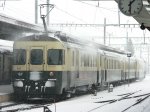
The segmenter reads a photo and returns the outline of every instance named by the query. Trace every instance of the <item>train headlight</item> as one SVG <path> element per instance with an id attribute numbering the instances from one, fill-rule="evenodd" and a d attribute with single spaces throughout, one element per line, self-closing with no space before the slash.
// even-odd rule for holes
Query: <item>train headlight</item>
<path id="1" fill-rule="evenodd" d="M 54 87 L 55 85 L 55 81 L 46 81 L 45 86 L 46 87 Z"/>
<path id="2" fill-rule="evenodd" d="M 15 81 L 14 84 L 15 87 L 23 87 L 23 81 Z"/>
<path id="3" fill-rule="evenodd" d="M 51 72 L 49 74 L 51 77 L 55 75 L 53 74 L 55 73 Z"/>

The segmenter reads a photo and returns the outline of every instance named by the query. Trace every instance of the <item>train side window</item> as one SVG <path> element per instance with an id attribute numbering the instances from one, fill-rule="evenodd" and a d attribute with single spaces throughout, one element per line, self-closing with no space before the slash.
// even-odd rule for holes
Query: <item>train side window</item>
<path id="1" fill-rule="evenodd" d="M 111 59 L 109 59 L 109 69 L 111 69 Z"/>
<path id="2" fill-rule="evenodd" d="M 90 67 L 92 67 L 92 56 L 90 54 Z"/>
<path id="3" fill-rule="evenodd" d="M 110 59 L 110 69 L 112 69 L 112 59 Z"/>
<path id="4" fill-rule="evenodd" d="M 101 61 L 101 56 L 99 56 L 99 62 L 100 68 L 102 64 Z"/>
<path id="5" fill-rule="evenodd" d="M 111 69 L 113 69 L 113 62 L 111 58 Z"/>
<path id="6" fill-rule="evenodd" d="M 86 54 L 84 54 L 84 67 L 86 67 Z"/>
<path id="7" fill-rule="evenodd" d="M 75 58 L 76 56 L 75 62 L 76 60 L 76 66 L 79 66 L 79 53 L 76 49 L 76 55 Z"/>
<path id="8" fill-rule="evenodd" d="M 118 63 L 116 59 L 116 70 L 118 67 Z"/>
<path id="9" fill-rule="evenodd" d="M 114 69 L 114 62 L 112 58 L 112 69 Z"/>
<path id="10" fill-rule="evenodd" d="M 109 59 L 107 59 L 107 69 L 109 69 Z"/>
<path id="11" fill-rule="evenodd" d="M 88 54 L 87 59 L 87 66 L 90 67 L 90 56 Z"/>
<path id="12" fill-rule="evenodd" d="M 114 60 L 114 69 L 116 69 L 116 60 Z"/>
<path id="13" fill-rule="evenodd" d="M 43 50 L 41 49 L 32 49 L 31 52 L 30 58 L 31 64 L 35 65 L 39 65 L 43 63 Z"/>
<path id="14" fill-rule="evenodd" d="M 0 69 L 2 69 L 2 65 L 1 67 L 2 63 L 2 57 L 0 55 Z"/>
<path id="15" fill-rule="evenodd" d="M 24 49 L 14 49 L 13 56 L 14 59 L 13 60 L 15 65 L 24 65 L 26 62 L 26 50 Z"/>
<path id="16" fill-rule="evenodd" d="M 60 49 L 49 49 L 48 52 L 48 57 L 47 55 L 48 60 L 47 58 L 48 62 L 47 61 L 48 65 L 60 65 L 64 64 L 65 61 L 64 58 L 65 60 L 64 55 L 64 51 Z"/>
<path id="17" fill-rule="evenodd" d="M 72 52 L 72 66 L 76 65 L 75 64 L 74 59 L 75 61 L 75 54 L 73 50 Z"/>
<path id="18" fill-rule="evenodd" d="M 97 59 L 95 54 L 94 59 L 94 67 L 98 66 L 97 65 L 97 60 L 95 59 Z"/>

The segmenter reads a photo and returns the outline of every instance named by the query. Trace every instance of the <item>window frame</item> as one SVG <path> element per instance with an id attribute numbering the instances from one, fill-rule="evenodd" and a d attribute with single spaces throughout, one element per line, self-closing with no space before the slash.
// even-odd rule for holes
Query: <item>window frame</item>
<path id="1" fill-rule="evenodd" d="M 44 60 L 43 57 L 44 59 L 44 54 L 43 53 L 44 53 L 43 49 L 31 49 L 30 54 L 30 64 L 33 65 L 42 65 Z M 34 64 L 31 57 L 32 57 L 31 54 L 32 56 L 32 51 L 35 50 L 41 50 L 42 51 L 42 56 L 41 54 L 42 58 L 41 56 L 41 61 L 37 63 L 34 62 Z M 38 51 L 38 53 L 39 53 L 39 52 Z M 39 55 L 38 54 L 38 56 L 39 56 Z"/>
<path id="2" fill-rule="evenodd" d="M 47 52 L 47 65 L 64 65 L 65 63 L 65 50 L 63 49 L 48 49 Z M 49 51 L 51 50 L 59 50 L 59 54 L 60 53 L 60 52 L 61 50 L 61 54 L 60 54 L 59 55 L 59 59 L 61 55 L 63 57 L 61 57 L 61 63 L 54 64 L 50 64 L 49 59 Z M 59 62 L 60 60 L 60 59 L 58 60 Z"/>
<path id="3" fill-rule="evenodd" d="M 14 65 L 25 65 L 27 60 L 27 52 L 26 49 L 15 49 L 13 50 L 13 63 Z M 18 52 L 20 52 L 22 50 L 24 52 L 20 54 L 25 54 L 19 57 L 18 55 Z M 23 57 L 24 60 L 23 61 L 20 61 L 21 59 L 20 57 Z M 17 58 L 15 54 L 17 54 Z M 18 59 L 19 61 L 17 61 Z M 17 52 L 16 52 L 17 51 Z M 19 63 L 18 62 L 19 62 Z M 21 63 L 20 62 L 21 62 Z"/>

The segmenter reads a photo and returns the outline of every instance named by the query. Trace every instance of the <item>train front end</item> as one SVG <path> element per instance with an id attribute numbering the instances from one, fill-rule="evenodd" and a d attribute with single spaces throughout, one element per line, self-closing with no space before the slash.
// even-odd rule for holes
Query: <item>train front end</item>
<path id="1" fill-rule="evenodd" d="M 21 99 L 34 98 L 47 98 L 54 97 L 57 95 L 61 94 L 62 90 L 62 71 L 63 73 L 65 67 L 64 62 L 64 49 L 62 45 L 63 44 L 56 40 L 43 40 L 41 36 L 37 38 L 30 36 L 30 41 L 26 40 L 20 40 L 15 42 L 14 45 L 14 55 L 13 74 L 13 81 L 14 93 L 16 97 Z"/>

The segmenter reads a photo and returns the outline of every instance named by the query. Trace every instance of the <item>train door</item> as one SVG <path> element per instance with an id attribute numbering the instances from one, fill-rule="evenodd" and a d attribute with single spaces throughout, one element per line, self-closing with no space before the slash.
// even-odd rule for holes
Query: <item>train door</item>
<path id="1" fill-rule="evenodd" d="M 12 69 L 11 63 L 12 65 L 11 58 L 12 58 L 11 54 L 4 54 L 4 59 L 3 72 L 4 76 L 3 77 L 3 81 L 7 83 L 8 85 L 10 83 L 11 79 L 11 67 Z"/>
<path id="2" fill-rule="evenodd" d="M 101 79 L 101 75 L 102 73 L 101 72 L 102 68 L 102 64 L 101 60 L 103 59 L 101 59 L 102 57 L 98 52 L 97 57 L 98 57 L 97 62 L 98 62 L 97 65 L 97 83 L 100 83 Z"/>
<path id="3" fill-rule="evenodd" d="M 76 65 L 75 69 L 77 73 L 77 78 L 79 78 L 79 50 L 76 50 Z"/>
<path id="4" fill-rule="evenodd" d="M 30 57 L 29 61 L 30 60 L 29 70 L 32 71 L 43 71 L 44 69 L 45 62 L 44 57 L 44 47 L 31 47 L 30 50 L 30 54 L 29 59 Z"/>
<path id="5" fill-rule="evenodd" d="M 72 60 L 72 57 L 71 59 L 72 55 L 71 54 L 72 52 L 70 48 L 68 48 L 67 51 L 66 58 L 66 62 L 68 70 L 65 78 L 66 78 L 67 82 L 66 80 L 67 84 L 66 86 L 69 88 L 72 82 L 71 77 L 71 76 L 72 62 L 71 64 Z"/>
<path id="6" fill-rule="evenodd" d="M 0 82 L 4 81 L 3 80 L 3 54 L 0 54 Z"/>
<path id="7" fill-rule="evenodd" d="M 136 59 L 135 64 L 135 77 L 138 78 L 139 78 L 138 67 L 138 63 Z"/>
<path id="8" fill-rule="evenodd" d="M 101 84 L 103 85 L 105 81 L 105 71 L 106 73 L 105 68 L 105 56 L 102 56 L 101 59 L 101 68 L 102 66 L 101 75 Z"/>

